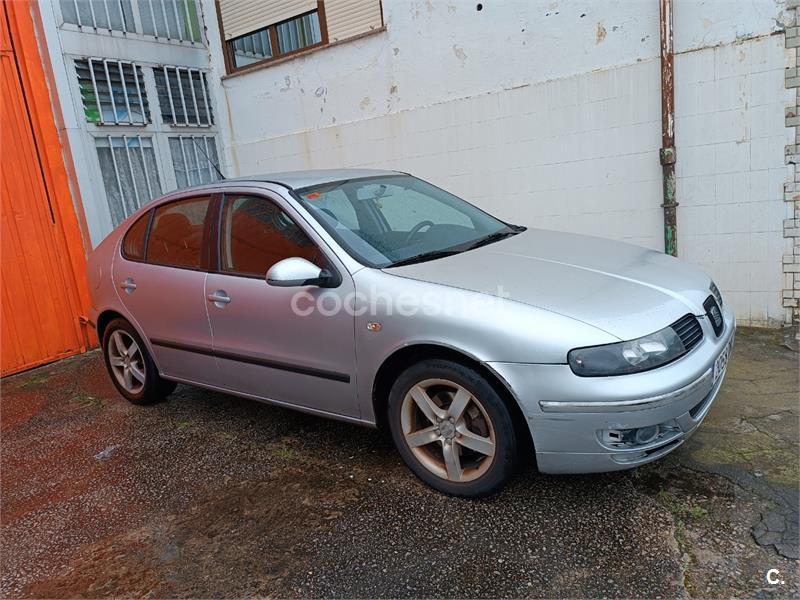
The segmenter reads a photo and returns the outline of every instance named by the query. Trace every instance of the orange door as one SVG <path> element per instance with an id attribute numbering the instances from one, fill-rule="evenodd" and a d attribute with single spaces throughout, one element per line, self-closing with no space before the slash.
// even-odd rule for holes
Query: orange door
<path id="1" fill-rule="evenodd" d="M 0 282 L 0 375 L 7 375 L 85 350 L 90 340 L 79 318 L 86 306 L 85 251 L 70 188 L 66 165 L 68 156 L 61 144 L 55 122 L 53 106 L 34 28 L 32 5 L 27 1 L 1 2 L 0 7 Z"/>

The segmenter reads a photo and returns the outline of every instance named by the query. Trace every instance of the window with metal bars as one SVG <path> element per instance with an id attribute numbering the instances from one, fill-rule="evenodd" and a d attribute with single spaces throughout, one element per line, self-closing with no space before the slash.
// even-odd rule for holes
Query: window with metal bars
<path id="1" fill-rule="evenodd" d="M 146 125 L 150 120 L 149 107 L 141 67 L 129 61 L 93 58 L 75 60 L 76 69 L 87 122 L 103 125 Z"/>
<path id="2" fill-rule="evenodd" d="M 293 54 L 307 48 L 318 46 L 328 42 L 323 36 L 319 12 L 315 10 L 310 12 L 264 28 L 228 41 L 226 50 L 229 56 L 229 64 L 235 69 Z"/>
<path id="3" fill-rule="evenodd" d="M 210 183 L 219 179 L 218 169 L 219 161 L 214 136 L 178 136 L 168 138 L 176 180 L 178 188 Z"/>
<path id="4" fill-rule="evenodd" d="M 61 11 L 64 22 L 74 24 L 80 27 L 90 27 L 94 29 L 106 29 L 110 31 L 136 32 L 130 0 L 60 0 Z"/>
<path id="5" fill-rule="evenodd" d="M 210 103 L 205 72 L 198 69 L 172 66 L 164 66 L 159 68 L 154 68 L 154 73 L 159 102 L 163 119 L 166 123 L 176 126 L 194 126 L 207 127 L 213 125 L 213 115 Z"/>
<path id="6" fill-rule="evenodd" d="M 162 193 L 159 178 L 155 150 L 152 137 L 122 135 L 95 138 L 95 143 L 112 220 L 115 226 L 141 206 Z"/>
<path id="7" fill-rule="evenodd" d="M 195 42 L 202 42 L 201 35 L 201 29 L 200 12 L 196 0 L 138 0 L 139 13 L 143 32 L 156 37 L 172 40 Z"/>

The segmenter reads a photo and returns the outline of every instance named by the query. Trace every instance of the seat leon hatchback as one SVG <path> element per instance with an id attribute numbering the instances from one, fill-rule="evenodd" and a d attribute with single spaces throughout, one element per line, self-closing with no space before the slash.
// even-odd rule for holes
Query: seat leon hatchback
<path id="1" fill-rule="evenodd" d="M 119 225 L 96 249 L 87 264 L 92 300 L 90 320 L 96 326 L 111 380 L 124 397 L 139 405 L 167 397 L 178 381 L 358 424 L 387 427 L 404 461 L 420 479 L 440 491 L 459 496 L 487 495 L 502 486 L 524 455 L 533 453 L 540 472 L 579 473 L 626 469 L 658 459 L 682 444 L 704 419 L 722 384 L 735 330 L 733 313 L 710 278 L 699 269 L 660 252 L 593 237 L 535 229 L 505 222 L 439 188 L 402 172 L 366 170 L 335 170 L 280 173 L 225 181 L 170 193 L 144 206 Z"/>

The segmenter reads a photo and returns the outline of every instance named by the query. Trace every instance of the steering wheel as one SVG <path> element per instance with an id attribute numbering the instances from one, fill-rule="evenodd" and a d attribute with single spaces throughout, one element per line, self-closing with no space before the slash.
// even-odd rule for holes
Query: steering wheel
<path id="1" fill-rule="evenodd" d="M 430 227 L 435 226 L 433 222 L 429 220 L 424 220 L 413 227 L 410 231 L 405 239 L 405 242 L 407 245 L 418 232 L 425 227 Z"/>

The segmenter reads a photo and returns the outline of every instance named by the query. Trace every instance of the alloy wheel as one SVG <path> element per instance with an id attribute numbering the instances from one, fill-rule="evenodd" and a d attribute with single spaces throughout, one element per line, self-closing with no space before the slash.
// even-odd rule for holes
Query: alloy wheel
<path id="1" fill-rule="evenodd" d="M 116 330 L 110 336 L 107 349 L 109 362 L 112 371 L 118 383 L 128 392 L 132 394 L 137 394 L 141 392 L 145 384 L 146 373 L 144 357 L 138 344 L 131 335 L 123 330 Z"/>
<path id="2" fill-rule="evenodd" d="M 454 482 L 465 482 L 477 479 L 489 469 L 494 459 L 496 444 L 495 431 L 490 417 L 478 398 L 461 385 L 445 379 L 428 379 L 415 384 L 404 397 L 401 410 L 401 425 L 405 440 L 412 453 L 425 468 L 441 478 Z"/>

